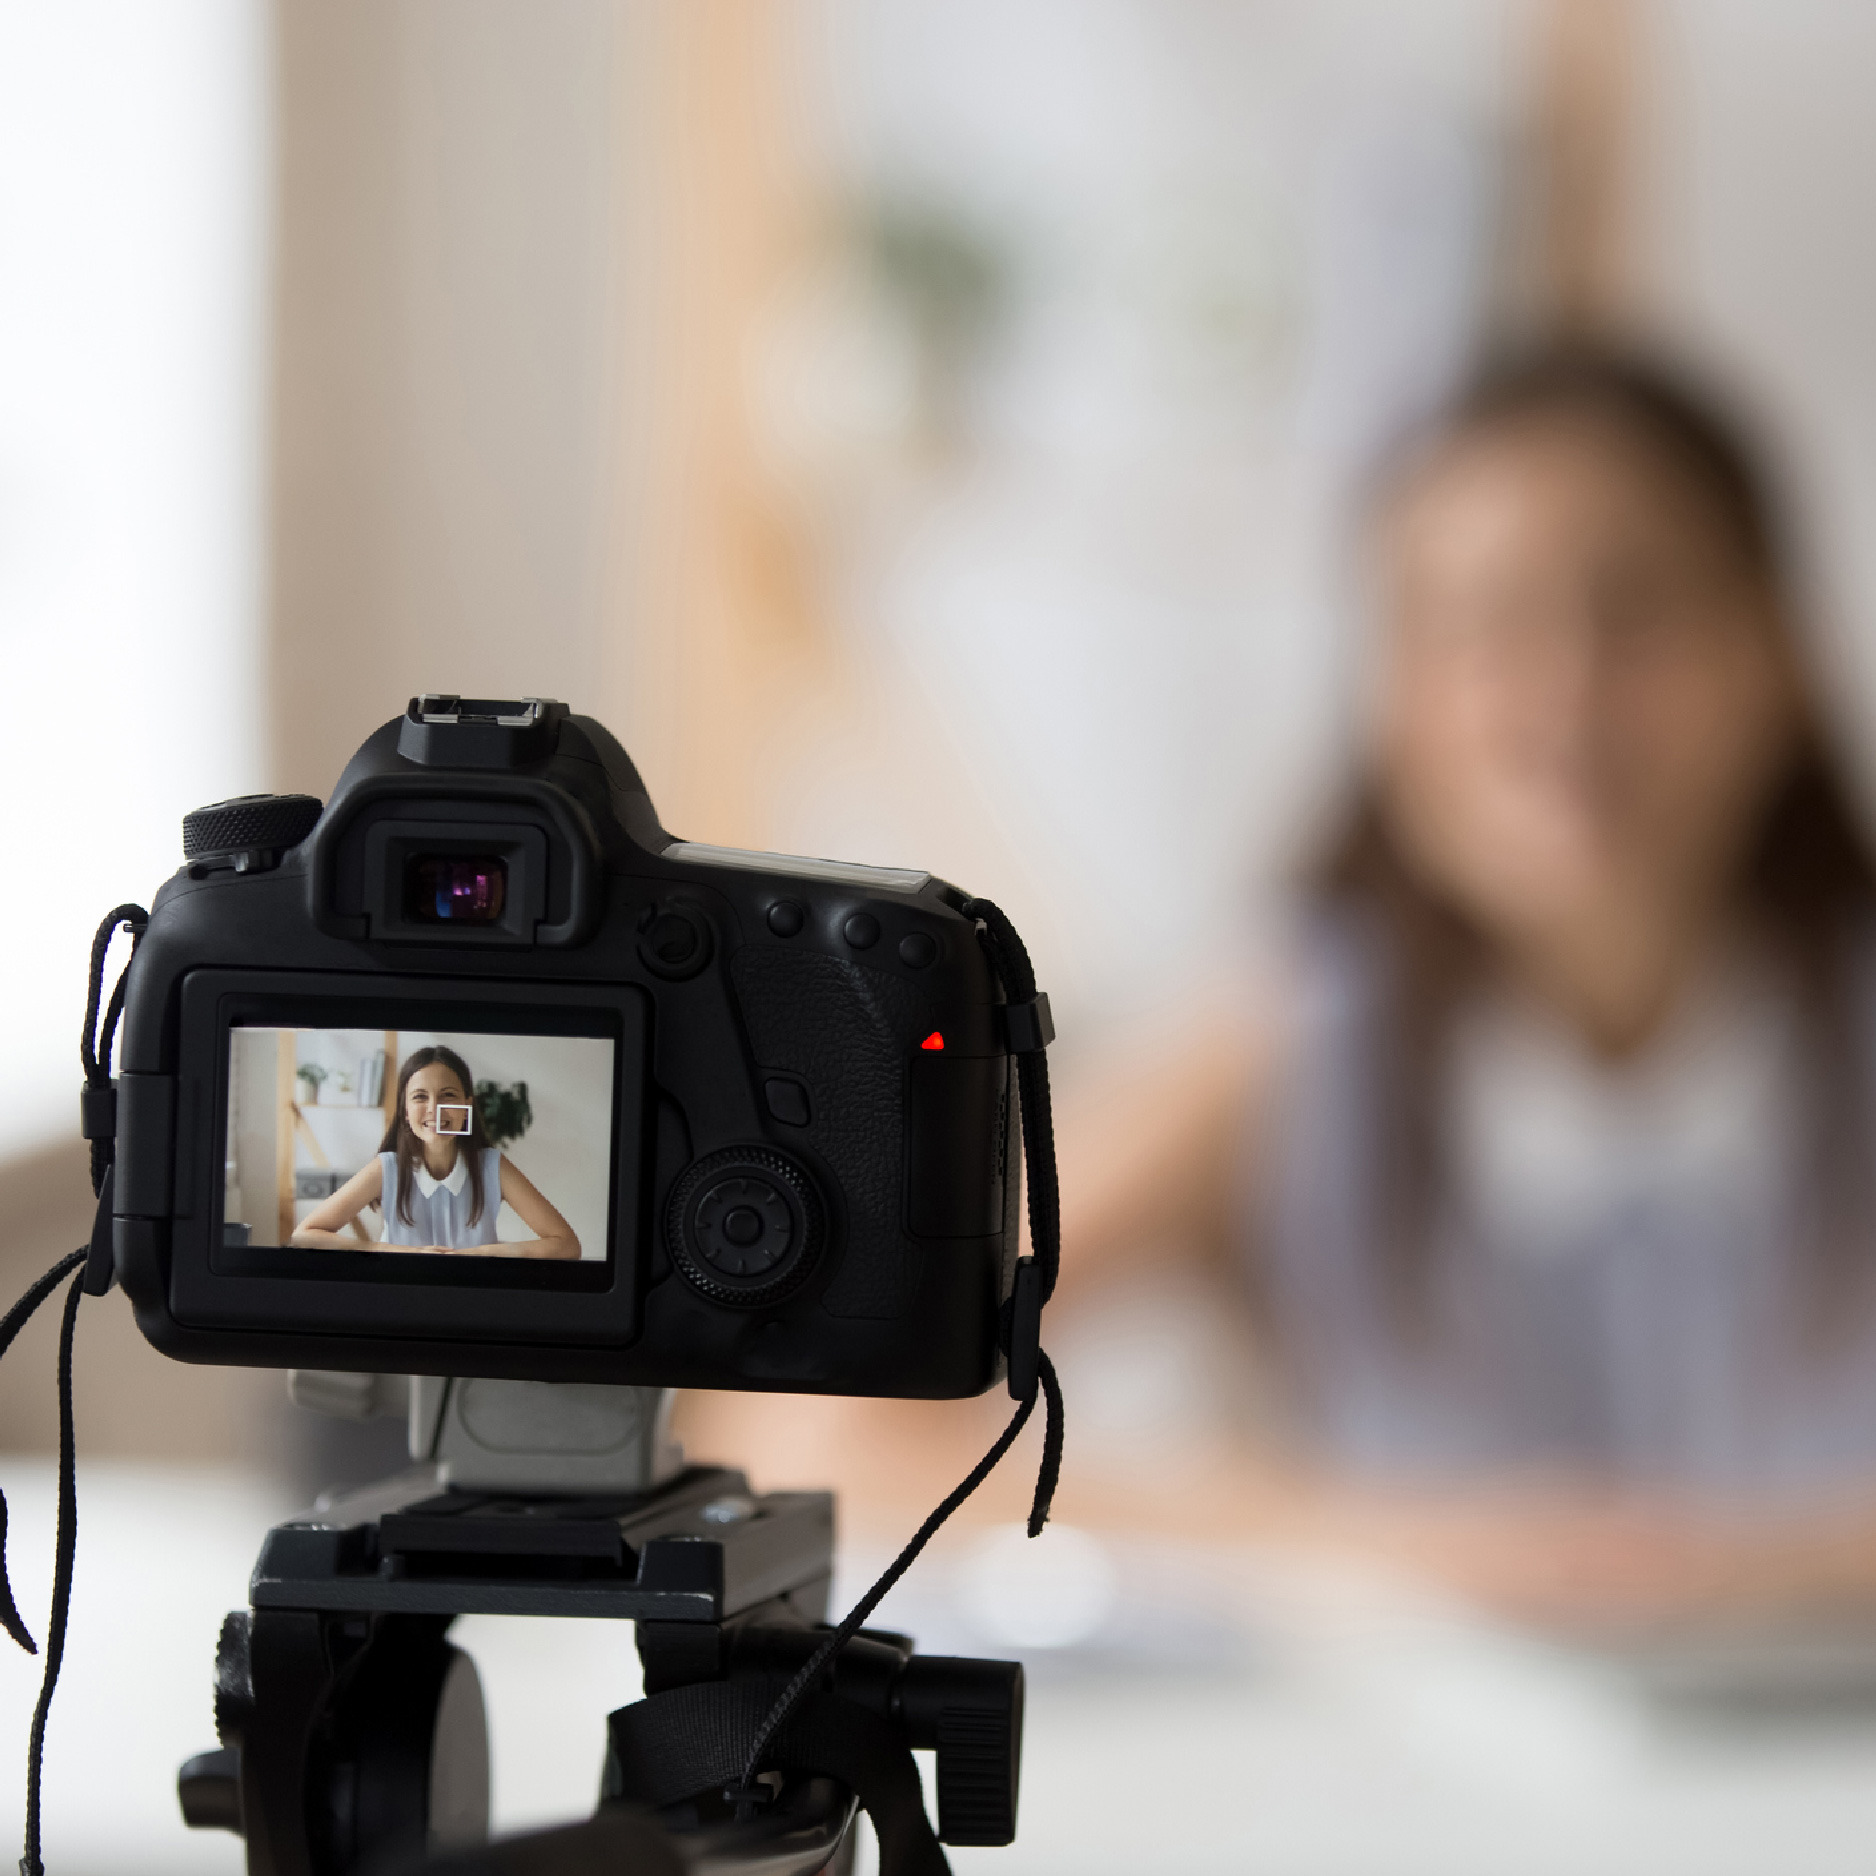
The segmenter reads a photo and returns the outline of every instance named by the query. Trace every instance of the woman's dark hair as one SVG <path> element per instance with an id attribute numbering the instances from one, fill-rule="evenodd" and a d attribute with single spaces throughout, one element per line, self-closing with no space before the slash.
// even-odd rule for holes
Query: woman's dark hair
<path id="1" fill-rule="evenodd" d="M 1840 765 L 1826 739 L 1800 643 L 1787 646 L 1802 686 L 1800 731 L 1783 772 L 1767 793 L 1734 877 L 1734 904 L 1766 940 L 1795 988 L 1803 1013 L 1812 1097 L 1807 1121 L 1814 1141 L 1819 1303 L 1826 1313 L 1861 1272 L 1861 1247 L 1874 1208 L 1863 1153 L 1871 1107 L 1853 1014 L 1855 937 L 1876 904 L 1876 860 Z M 1410 1305 L 1424 1296 L 1445 1169 L 1434 1088 L 1456 1008 L 1492 967 L 1492 945 L 1456 902 L 1414 865 L 1395 835 L 1377 779 L 1363 775 L 1340 829 L 1307 877 L 1322 899 L 1353 911 L 1380 936 L 1386 952 L 1378 1111 L 1391 1228 L 1382 1234 L 1396 1300 Z M 1419 436 L 1379 487 L 1384 498 L 1420 465 L 1458 444 L 1548 420 L 1598 423 L 1643 447 L 1702 501 L 1747 575 L 1773 595 L 1769 630 L 1793 637 L 1798 590 L 1790 548 L 1754 446 L 1712 399 L 1657 363 L 1626 353 L 1571 348 L 1502 361 L 1487 369 Z"/>
<path id="2" fill-rule="evenodd" d="M 395 1213 L 402 1224 L 413 1225 L 410 1196 L 415 1171 L 423 1159 L 422 1147 L 407 1121 L 406 1096 L 413 1074 L 431 1065 L 441 1064 L 457 1078 L 471 1112 L 471 1130 L 467 1140 L 466 1163 L 470 1198 L 469 1223 L 480 1221 L 485 1203 L 482 1152 L 491 1145 L 466 1061 L 454 1051 L 439 1044 L 420 1048 L 407 1057 L 400 1068 L 395 1095 L 395 1110 L 378 1150 L 396 1154 L 398 1196 Z"/>

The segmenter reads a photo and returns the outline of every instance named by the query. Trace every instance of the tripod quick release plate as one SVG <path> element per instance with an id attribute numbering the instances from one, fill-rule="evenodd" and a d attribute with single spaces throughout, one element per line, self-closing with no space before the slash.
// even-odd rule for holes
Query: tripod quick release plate
<path id="1" fill-rule="evenodd" d="M 824 1614 L 833 1543 L 833 1497 L 818 1492 L 752 1495 L 743 1473 L 699 1467 L 650 1492 L 612 1497 L 442 1491 L 427 1466 L 335 1500 L 331 1505 L 274 1527 L 264 1543 L 250 1586 L 254 1606 L 335 1611 L 607 1617 L 635 1621 L 719 1622 L 758 1605 L 785 1598 L 810 1622 Z"/>

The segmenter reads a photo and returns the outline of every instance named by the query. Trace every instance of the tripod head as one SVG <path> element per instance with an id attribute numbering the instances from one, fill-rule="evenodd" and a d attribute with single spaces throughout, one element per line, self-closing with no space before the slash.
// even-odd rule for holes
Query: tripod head
<path id="1" fill-rule="evenodd" d="M 1003 1844 L 1014 1838 L 1023 1702 L 1023 1670 L 1013 1663 L 918 1656 L 908 1637 L 861 1629 L 824 1660 L 834 1512 L 828 1493 L 755 1494 L 739 1471 L 685 1465 L 667 1431 L 669 1400 L 660 1390 L 414 1379 L 401 1390 L 417 1463 L 398 1476 L 332 1499 L 269 1533 L 251 1581 L 252 1606 L 224 1623 L 216 1667 L 218 1749 L 188 1762 L 178 1784 L 187 1822 L 244 1836 L 250 1876 L 343 1876 L 461 1851 L 463 1871 L 555 1870 L 665 1868 L 665 1862 L 618 1860 L 660 1840 L 684 1870 L 821 1870 L 838 1849 L 858 1805 L 874 1820 L 885 1876 L 936 1876 L 946 1868 L 938 1843 Z M 600 1810 L 589 1824 L 479 1850 L 488 1833 L 489 1755 L 485 1707 L 473 1662 L 445 1639 L 454 1615 L 471 1613 L 632 1619 L 644 1672 L 644 1696 L 610 1715 Z M 356 1413 L 397 1407 L 400 1389 L 336 1373 L 295 1375 L 295 1398 Z M 807 1683 L 773 1739 L 757 1791 L 740 1788 L 749 1738 L 804 1675 Z M 936 1753 L 937 1833 L 927 1819 L 912 1750 Z"/>

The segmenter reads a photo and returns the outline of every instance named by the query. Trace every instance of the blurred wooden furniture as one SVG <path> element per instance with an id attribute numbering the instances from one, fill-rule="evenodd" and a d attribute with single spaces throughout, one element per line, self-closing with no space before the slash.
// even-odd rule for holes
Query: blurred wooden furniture
<path id="1" fill-rule="evenodd" d="M 303 1142 L 316 1167 L 331 1168 L 331 1156 L 297 1100 L 298 1060 L 293 1032 L 279 1031 L 276 1050 L 276 1111 L 274 1133 L 276 1150 L 277 1244 L 288 1244 L 297 1225 L 298 1179 L 296 1140 Z M 395 1118 L 399 1031 L 383 1030 L 383 1085 L 379 1102 L 387 1131 Z M 351 1229 L 361 1242 L 374 1242 L 362 1219 L 353 1219 Z"/>
<path id="2" fill-rule="evenodd" d="M 189 1365 L 166 1360 L 144 1341 L 121 1290 L 87 1302 L 79 1313 L 74 1346 L 77 1447 L 83 1461 L 117 1458 L 254 1464 L 266 1460 L 279 1444 L 288 1406 L 280 1380 L 273 1372 Z M 85 1146 L 75 1141 L 0 1165 L 0 1211 L 8 1225 L 0 1240 L 0 1308 L 8 1305 L 59 1258 L 88 1240 L 95 1214 Z M 48 1453 L 57 1450 L 56 1361 L 59 1309 L 48 1303 L 27 1325 L 0 1364 L 0 1451 Z"/>

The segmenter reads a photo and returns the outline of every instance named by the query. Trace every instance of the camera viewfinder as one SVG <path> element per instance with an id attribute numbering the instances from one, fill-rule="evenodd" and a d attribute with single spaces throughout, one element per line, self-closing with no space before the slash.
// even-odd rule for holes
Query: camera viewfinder
<path id="1" fill-rule="evenodd" d="M 499 923 L 507 897 L 508 864 L 504 858 L 493 856 L 443 856 L 418 854 L 408 860 L 405 882 L 405 914 L 413 923 L 487 926 Z"/>

